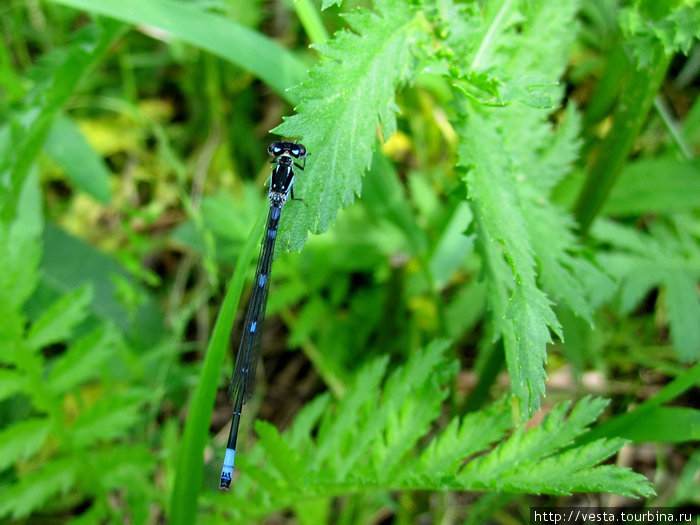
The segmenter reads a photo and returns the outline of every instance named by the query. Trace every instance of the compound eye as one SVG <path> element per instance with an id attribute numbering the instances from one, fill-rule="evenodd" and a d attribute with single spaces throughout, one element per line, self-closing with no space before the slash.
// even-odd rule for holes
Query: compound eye
<path id="1" fill-rule="evenodd" d="M 303 145 L 299 144 L 294 144 L 294 146 L 291 152 L 294 157 L 298 158 L 302 158 L 306 156 L 306 149 Z"/>
<path id="2" fill-rule="evenodd" d="M 274 142 L 269 145 L 268 150 L 268 154 L 272 156 L 279 156 L 282 152 L 283 148 L 282 148 L 280 143 L 278 142 Z"/>

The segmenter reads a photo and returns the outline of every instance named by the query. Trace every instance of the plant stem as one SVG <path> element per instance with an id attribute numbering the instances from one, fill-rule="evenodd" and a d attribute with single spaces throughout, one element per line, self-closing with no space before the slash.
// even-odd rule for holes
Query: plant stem
<path id="1" fill-rule="evenodd" d="M 295 0 L 289 3 L 291 3 L 310 41 L 314 44 L 318 44 L 327 41 L 329 37 L 316 6 L 309 0 Z"/>
<path id="2" fill-rule="evenodd" d="M 580 233 L 585 234 L 605 202 L 619 174 L 622 170 L 636 138 L 645 120 L 663 80 L 671 57 L 664 54 L 660 51 L 657 55 L 659 59 L 652 62 L 649 69 L 635 69 L 621 92 L 613 117 L 612 128 L 604 141 L 598 149 L 597 154 L 574 208 L 574 214 L 579 226 Z"/>

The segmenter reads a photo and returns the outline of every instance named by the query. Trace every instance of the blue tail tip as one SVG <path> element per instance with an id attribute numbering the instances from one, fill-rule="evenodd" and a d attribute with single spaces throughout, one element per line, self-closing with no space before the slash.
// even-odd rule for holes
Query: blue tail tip
<path id="1" fill-rule="evenodd" d="M 220 484 L 219 488 L 227 491 L 230 487 L 232 479 L 235 455 L 235 451 L 230 448 L 226 448 L 225 456 L 222 468 L 220 480 Z"/>

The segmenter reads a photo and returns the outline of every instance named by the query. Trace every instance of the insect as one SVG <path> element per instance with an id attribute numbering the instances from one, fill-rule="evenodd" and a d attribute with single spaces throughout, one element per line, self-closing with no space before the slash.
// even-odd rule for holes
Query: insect
<path id="1" fill-rule="evenodd" d="M 221 473 L 220 489 L 229 489 L 232 478 L 237 438 L 243 405 L 250 399 L 254 389 L 256 371 L 259 355 L 262 330 L 269 288 L 270 274 L 275 243 L 282 209 L 289 197 L 293 198 L 294 168 L 305 169 L 296 161 L 306 158 L 306 149 L 302 144 L 289 142 L 273 142 L 268 148 L 268 152 L 273 158 L 273 166 L 269 191 L 270 208 L 249 303 L 244 322 L 242 335 L 229 388 L 229 392 L 233 405 L 233 417 Z"/>

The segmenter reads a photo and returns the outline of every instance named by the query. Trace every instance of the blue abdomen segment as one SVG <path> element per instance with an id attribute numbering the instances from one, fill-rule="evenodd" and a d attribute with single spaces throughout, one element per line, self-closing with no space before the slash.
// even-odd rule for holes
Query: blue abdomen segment
<path id="1" fill-rule="evenodd" d="M 235 455 L 235 450 L 231 448 L 227 448 L 225 454 L 222 469 L 220 481 L 220 488 L 228 489 L 231 483 L 234 465 Z"/>

